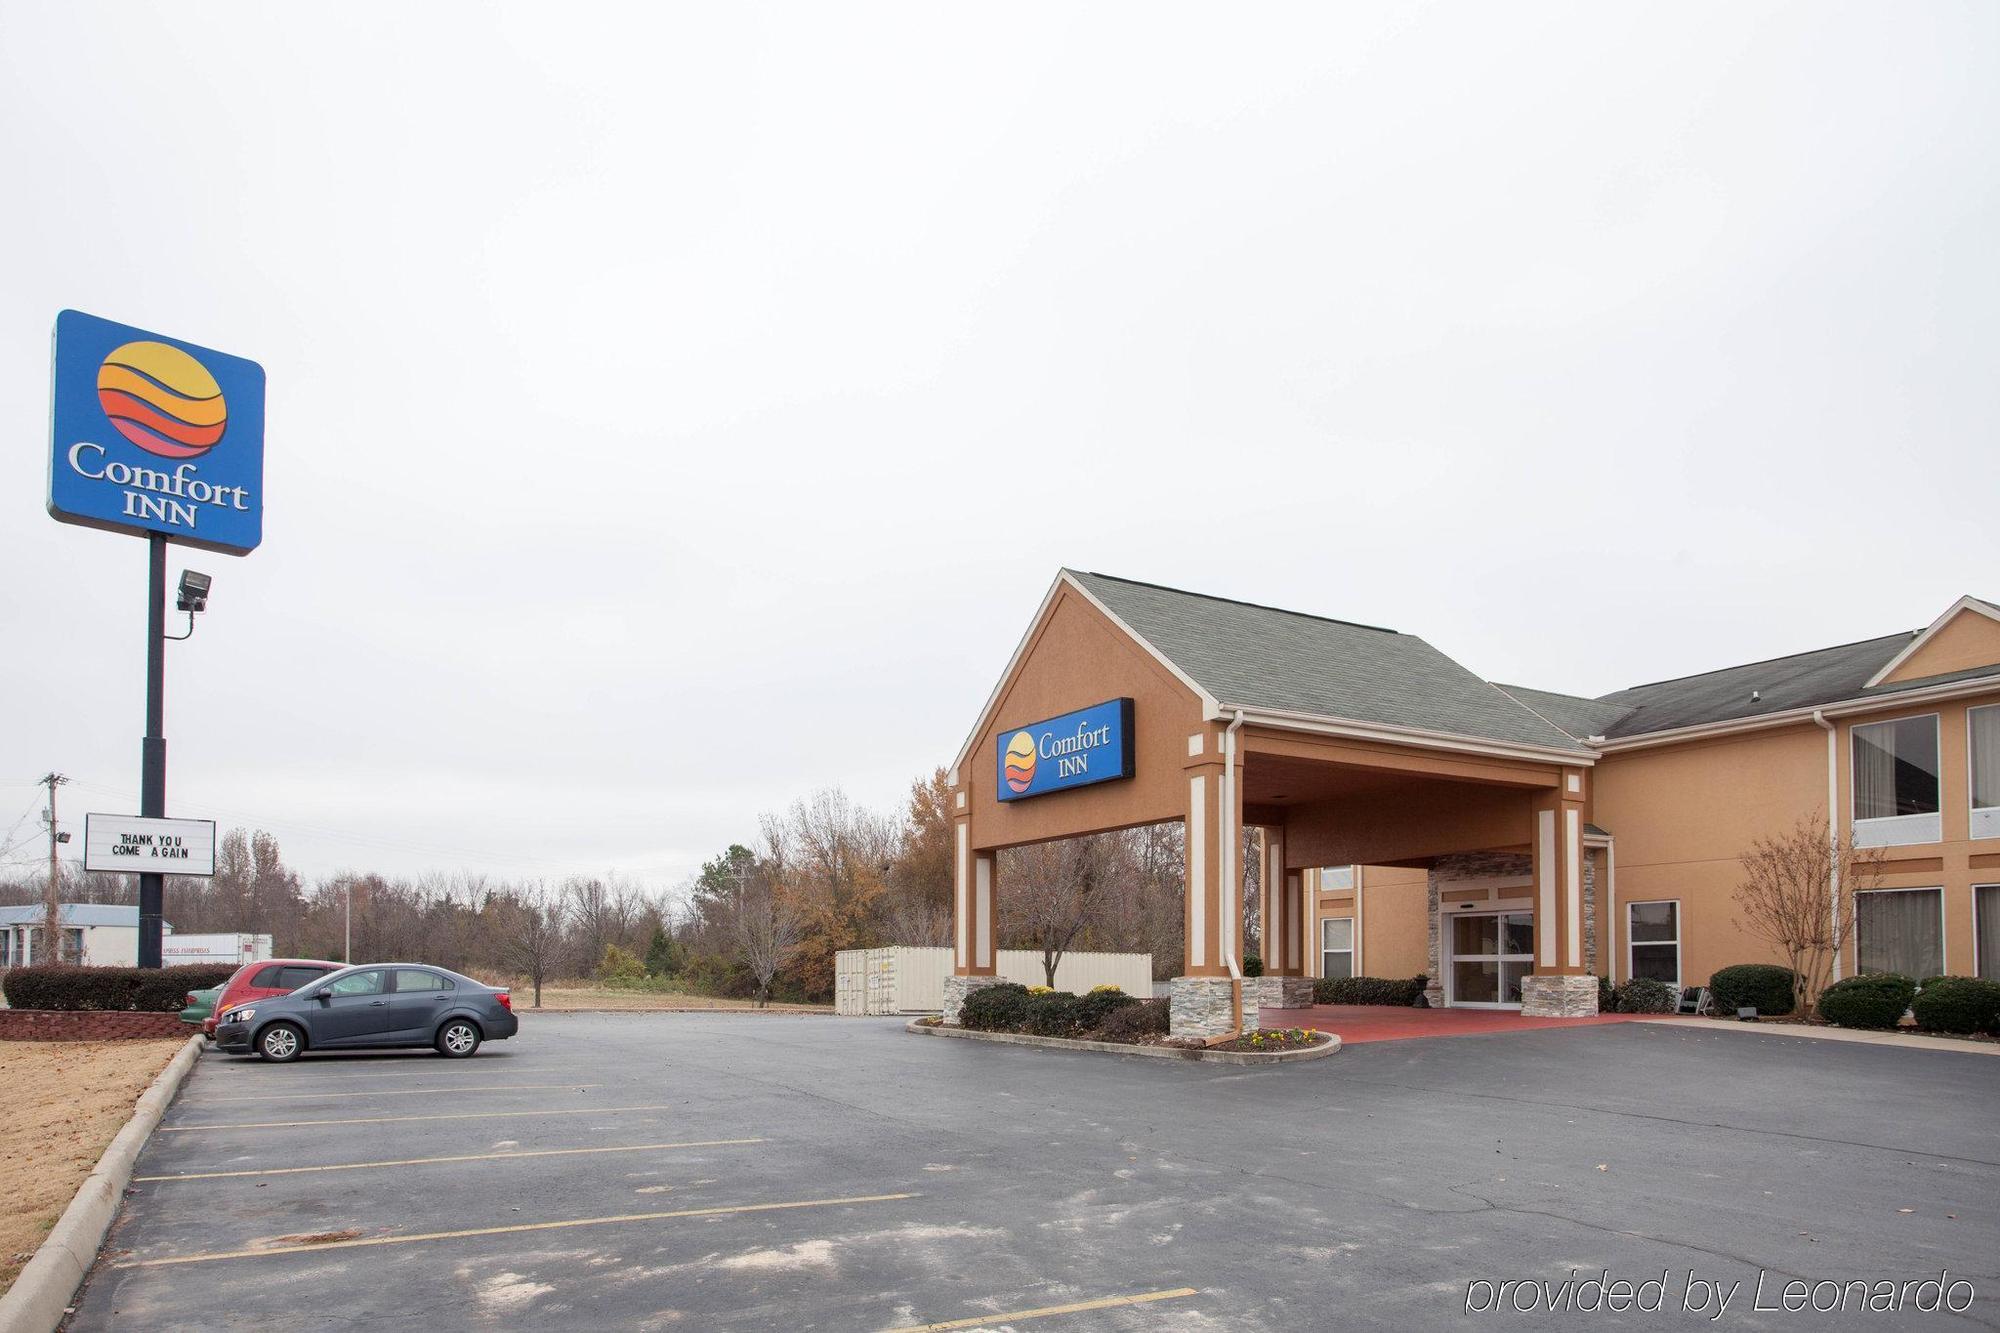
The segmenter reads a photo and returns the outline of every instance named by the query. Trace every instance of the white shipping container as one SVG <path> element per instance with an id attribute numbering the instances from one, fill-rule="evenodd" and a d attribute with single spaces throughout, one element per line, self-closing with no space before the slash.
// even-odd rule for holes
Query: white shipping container
<path id="1" fill-rule="evenodd" d="M 891 946 L 875 949 L 839 951 L 836 956 L 836 1013 L 850 1016 L 941 1012 L 945 981 L 953 969 L 952 949 L 945 947 Z M 1066 954 L 1058 965 L 1056 989 L 1081 994 L 1099 985 L 1115 985 L 1138 998 L 1152 997 L 1152 955 L 1135 953 L 1076 953 Z M 999 953 L 996 971 L 1002 979 L 1030 986 L 1045 984 L 1040 951 L 1004 950 Z"/>

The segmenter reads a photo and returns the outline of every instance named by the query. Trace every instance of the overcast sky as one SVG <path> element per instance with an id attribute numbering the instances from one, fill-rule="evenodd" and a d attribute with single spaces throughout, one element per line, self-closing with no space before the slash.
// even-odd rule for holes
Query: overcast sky
<path id="1" fill-rule="evenodd" d="M 0 6 L 0 561 L 0 843 L 33 831 L 37 774 L 66 771 L 65 810 L 136 810 L 143 690 L 144 542 L 47 518 L 48 337 L 68 306 L 261 360 L 269 374 L 265 545 L 247 558 L 175 552 L 216 579 L 210 614 L 168 654 L 169 813 L 269 827 L 303 871 L 464 869 L 532 876 L 617 871 L 667 887 L 769 810 L 829 783 L 882 806 L 956 750 L 1057 568 L 1066 564 L 1416 632 L 1487 677 L 1584 694 L 1923 625 L 1965 591 L 2000 596 L 1998 5 L 1972 4 L 1275 6 L 1071 5 L 98 5 Z"/>

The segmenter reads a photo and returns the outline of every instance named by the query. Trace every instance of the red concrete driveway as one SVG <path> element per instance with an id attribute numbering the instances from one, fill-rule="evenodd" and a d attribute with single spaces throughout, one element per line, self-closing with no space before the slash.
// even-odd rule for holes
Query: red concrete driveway
<path id="1" fill-rule="evenodd" d="M 1525 1017 L 1516 1011 L 1454 1008 L 1436 1009 L 1359 1005 L 1316 1005 L 1308 1009 L 1261 1009 L 1259 1022 L 1262 1027 L 1295 1027 L 1316 1028 L 1337 1034 L 1345 1044 L 1418 1038 L 1492 1035 L 1537 1029 L 1588 1026 L 1632 1020 L 1640 1015 L 1602 1015 L 1578 1018 Z"/>

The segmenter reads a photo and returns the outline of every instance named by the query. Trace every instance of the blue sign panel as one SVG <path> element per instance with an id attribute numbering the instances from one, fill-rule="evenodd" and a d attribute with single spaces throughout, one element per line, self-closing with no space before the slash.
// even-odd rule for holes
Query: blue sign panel
<path id="1" fill-rule="evenodd" d="M 58 315 L 55 331 L 49 511 L 57 520 L 130 533 L 163 533 L 177 543 L 234 554 L 245 554 L 261 543 L 265 374 L 255 362 L 67 309 Z"/>
<path id="2" fill-rule="evenodd" d="M 1005 802 L 1064 790 L 1133 776 L 1133 699 L 1120 698 L 1025 726 L 1005 729 L 996 736 L 997 796 Z"/>

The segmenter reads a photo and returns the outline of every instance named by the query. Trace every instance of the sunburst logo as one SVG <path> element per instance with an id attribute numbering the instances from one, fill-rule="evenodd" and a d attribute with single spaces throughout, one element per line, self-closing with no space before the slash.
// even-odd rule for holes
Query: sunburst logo
<path id="1" fill-rule="evenodd" d="M 1037 764 L 1037 754 L 1034 739 L 1028 731 L 1022 731 L 1015 734 L 1008 743 L 1005 753 L 1005 780 L 1010 789 L 1016 793 L 1025 792 L 1033 782 Z"/>
<path id="2" fill-rule="evenodd" d="M 106 415 L 124 438 L 146 452 L 167 458 L 188 459 L 204 455 L 222 439 L 227 423 L 227 405 L 216 379 L 200 362 L 186 352 L 160 341 L 128 341 L 108 355 L 97 372 L 98 399 Z"/>

